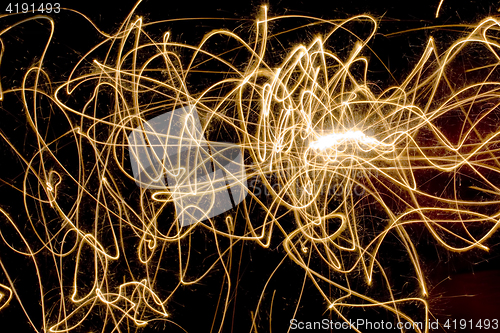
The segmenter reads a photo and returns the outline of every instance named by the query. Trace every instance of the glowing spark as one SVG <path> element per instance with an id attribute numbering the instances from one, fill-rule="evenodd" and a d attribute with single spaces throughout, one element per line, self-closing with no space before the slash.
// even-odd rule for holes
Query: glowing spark
<path id="1" fill-rule="evenodd" d="M 382 144 L 378 140 L 367 136 L 362 132 L 358 130 L 354 131 L 350 130 L 344 133 L 333 133 L 328 135 L 322 136 L 315 141 L 311 142 L 309 147 L 314 149 L 323 150 L 329 148 L 333 148 L 346 142 L 354 141 L 363 144 L 371 146 L 376 146 Z"/>

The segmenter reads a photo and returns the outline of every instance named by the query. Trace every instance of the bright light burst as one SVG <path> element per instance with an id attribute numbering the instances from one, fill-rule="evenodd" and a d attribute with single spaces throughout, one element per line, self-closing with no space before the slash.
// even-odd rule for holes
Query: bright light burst
<path id="1" fill-rule="evenodd" d="M 318 137 L 318 140 L 311 142 L 310 147 L 315 149 L 324 150 L 328 148 L 338 150 L 338 146 L 344 143 L 352 142 L 368 146 L 384 145 L 377 140 L 373 138 L 368 137 L 360 131 L 354 131 L 350 130 L 344 133 L 334 133 Z"/>
<path id="2" fill-rule="evenodd" d="M 177 308 L 172 297 L 184 287 L 194 287 L 215 274 L 220 277 L 222 288 L 211 331 L 221 331 L 231 323 L 227 315 L 238 283 L 233 277 L 239 263 L 233 249 L 243 243 L 269 248 L 276 236 L 282 238 L 279 248 L 290 262 L 295 263 L 325 302 L 324 311 L 331 311 L 336 318 L 349 322 L 348 309 L 376 307 L 392 314 L 395 322 L 410 322 L 432 318 L 426 277 L 411 227 L 421 226 L 426 236 L 448 251 L 463 252 L 474 249 L 489 251 L 487 241 L 499 226 L 500 208 L 500 143 L 498 126 L 500 45 L 497 38 L 500 22 L 495 18 L 484 19 L 442 52 L 430 37 L 421 56 L 401 84 L 382 90 L 368 80 L 370 44 L 379 26 L 376 19 L 366 14 L 343 20 L 326 20 L 302 16 L 270 16 L 264 5 L 249 38 L 224 29 L 211 31 L 196 45 L 181 42 L 168 30 L 160 37 L 148 31 L 165 22 L 145 22 L 132 11 L 115 34 L 99 33 L 103 40 L 81 58 L 63 82 L 53 82 L 43 63 L 56 26 L 51 17 L 32 17 L 16 24 L 27 24 L 33 20 L 48 22 L 51 30 L 39 60 L 26 71 L 21 86 L 11 86 L 2 79 L 2 100 L 19 95 L 26 115 L 28 135 L 34 147 L 31 151 L 0 131 L 3 142 L 23 166 L 22 180 L 2 180 L 23 195 L 24 217 L 12 216 L 7 206 L 0 208 L 4 248 L 30 259 L 36 273 L 43 324 L 40 328 L 25 309 L 28 320 L 37 332 L 78 332 L 86 321 L 100 316 L 103 330 L 124 332 L 162 320 L 176 322 L 169 309 Z M 289 19 L 308 21 L 302 29 L 320 25 L 323 34 L 304 38 L 277 60 L 272 51 L 280 34 L 270 32 L 269 24 L 278 25 Z M 394 290 L 390 274 L 390 258 L 380 256 L 388 238 L 397 238 L 417 283 L 411 291 Z M 138 165 L 137 170 L 154 165 L 151 181 L 172 186 L 139 186 L 131 161 L 142 163 L 128 141 L 137 133 L 143 148 L 151 147 L 147 165 Z M 174 131 L 162 133 L 148 121 L 168 112 L 190 107 L 199 114 Z M 0 286 L 0 312 L 13 300 L 25 304 L 8 269 L 2 264 L 5 280 Z M 195 162 L 181 162 L 182 148 L 167 153 L 172 136 L 179 142 L 188 138 L 199 156 Z M 468 60 L 471 66 L 464 71 L 476 75 L 469 83 L 456 79 L 454 64 Z M 225 162 L 212 157 L 232 145 L 240 156 L 224 168 Z M 247 329 L 257 331 L 260 309 L 268 292 L 265 286 L 251 316 L 253 324 Z M 232 209 L 217 209 L 219 193 L 231 190 Z M 179 217 L 189 213 L 189 206 L 203 210 L 193 223 L 182 223 Z M 332 47 L 340 36 L 349 36 L 353 41 L 348 50 Z M 205 253 L 195 249 L 194 236 L 201 231 L 206 238 Z M 263 186 L 248 186 L 248 192 L 233 199 L 237 188 L 245 189 L 251 178 Z M 200 204 L 179 204 L 179 200 L 196 194 Z M 481 65 L 468 58 L 473 50 L 481 50 Z M 192 82 L 206 76 L 207 86 L 197 90 Z M 231 47 L 215 52 L 211 47 L 221 40 Z M 186 177 L 185 185 L 173 186 L 172 177 Z M 431 186 L 429 179 L 439 179 L 439 186 Z M 6 36 L 15 24 L 0 33 Z"/>

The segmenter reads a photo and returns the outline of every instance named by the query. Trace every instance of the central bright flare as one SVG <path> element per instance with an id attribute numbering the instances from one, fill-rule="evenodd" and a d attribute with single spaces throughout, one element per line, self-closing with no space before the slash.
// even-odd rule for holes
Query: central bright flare
<path id="1" fill-rule="evenodd" d="M 313 149 L 323 150 L 337 146 L 346 142 L 347 141 L 356 141 L 356 142 L 372 146 L 382 144 L 377 140 L 367 136 L 362 132 L 358 130 L 356 131 L 349 130 L 349 131 L 342 133 L 334 133 L 327 135 L 319 137 L 319 139 L 310 143 L 309 147 Z"/>

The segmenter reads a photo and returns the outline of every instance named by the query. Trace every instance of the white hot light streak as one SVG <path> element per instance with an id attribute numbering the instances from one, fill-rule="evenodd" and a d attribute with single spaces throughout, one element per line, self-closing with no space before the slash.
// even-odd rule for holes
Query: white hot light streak
<path id="1" fill-rule="evenodd" d="M 311 142 L 309 147 L 314 149 L 323 150 L 339 145 L 347 141 L 356 141 L 359 143 L 370 145 L 378 145 L 382 143 L 377 140 L 367 136 L 362 132 L 358 130 L 354 131 L 350 130 L 344 133 L 334 133 L 327 135 L 319 137 L 319 139 L 315 141 Z"/>

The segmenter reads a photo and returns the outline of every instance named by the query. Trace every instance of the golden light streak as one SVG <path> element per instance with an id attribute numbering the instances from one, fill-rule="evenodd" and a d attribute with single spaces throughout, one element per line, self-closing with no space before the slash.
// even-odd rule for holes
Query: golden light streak
<path id="1" fill-rule="evenodd" d="M 439 17 L 439 13 L 442 5 L 444 1 L 445 0 L 440 0 L 438 7 L 436 11 L 436 13 L 435 17 L 437 18 Z"/>
<path id="2" fill-rule="evenodd" d="M 103 326 L 122 332 L 161 320 L 175 322 L 168 309 L 176 306 L 173 297 L 178 289 L 199 284 L 213 274 L 220 274 L 221 291 L 212 331 L 223 330 L 236 284 L 232 277 L 238 265 L 233 249 L 242 242 L 252 242 L 266 249 L 278 234 L 283 240 L 279 247 L 290 261 L 297 265 L 335 316 L 349 323 L 345 308 L 376 308 L 392 313 L 395 322 L 417 322 L 406 310 L 408 303 L 423 311 L 425 321 L 432 317 L 426 276 L 411 228 L 421 226 L 428 238 L 449 251 L 489 250 L 488 239 L 498 230 L 500 213 L 500 131 L 496 123 L 500 104 L 498 20 L 492 17 L 483 20 L 441 52 L 435 40 L 430 37 L 422 54 L 402 83 L 382 90 L 369 80 L 370 46 L 379 24 L 373 16 L 361 15 L 344 20 L 326 20 L 303 16 L 268 16 L 268 8 L 263 6 L 251 38 L 225 29 L 210 31 L 198 44 L 180 43 L 171 30 L 158 37 L 148 30 L 165 22 L 147 22 L 132 11 L 114 35 L 97 30 L 103 40 L 82 57 L 63 81 L 52 81 L 44 66 L 56 26 L 51 17 L 39 16 L 24 20 L 1 32 L 0 38 L 15 26 L 34 20 L 46 21 L 51 28 L 38 62 L 25 72 L 21 87 L 0 87 L 0 101 L 19 95 L 35 149 L 31 152 L 2 132 L 0 137 L 23 167 L 22 181 L 11 185 L 21 196 L 25 216 L 17 220 L 0 207 L 7 233 L 0 228 L 3 245 L 17 255 L 28 258 L 34 266 L 39 292 L 44 332 L 78 332 L 95 313 L 102 313 Z M 397 238 L 419 287 L 406 294 L 393 289 L 387 259 L 380 254 L 390 238 Z M 276 61 L 272 50 L 281 33 L 270 33 L 268 23 L 279 24 L 289 19 L 307 22 L 302 28 L 321 26 L 324 32 L 297 43 Z M 164 113 L 191 107 L 197 112 L 204 135 L 212 135 L 210 141 L 200 140 L 193 114 L 162 132 L 147 122 Z M 9 286 L 0 284 L 0 312 L 16 297 L 33 328 L 38 329 L 26 310 L 6 267 L 1 265 Z M 241 149 L 246 157 L 236 164 L 242 171 L 229 173 L 225 161 L 213 157 L 226 152 L 220 137 Z M 143 186 L 131 169 L 131 156 L 137 160 L 157 188 Z M 453 76 L 455 62 L 472 62 L 463 72 L 474 73 L 474 81 L 462 82 Z M 240 205 L 235 199 L 235 188 L 244 188 L 249 180 L 259 179 L 267 197 L 251 185 Z M 201 231 L 211 247 L 209 255 L 193 250 L 192 238 Z M 234 207 L 216 217 L 209 213 L 220 206 L 222 194 L 230 191 Z M 130 147 L 129 136 L 134 130 L 141 135 L 146 158 Z M 187 144 L 196 156 L 183 157 L 185 144 L 169 155 L 170 139 Z M 343 33 L 353 38 L 347 51 L 331 47 Z M 196 213 L 202 214 L 195 224 L 183 225 L 179 215 Z M 250 329 L 255 328 L 268 283 L 260 295 Z M 210 83 L 197 91 L 191 80 L 205 75 Z M 161 188 L 167 176 L 183 178 L 179 185 Z M 479 48 L 483 57 L 477 67 L 467 52 Z M 233 46 L 221 50 L 212 48 L 218 38 Z M 428 183 L 433 176 L 445 185 L 437 189 Z M 58 300 L 46 296 L 50 285 L 58 294 Z M 44 269 L 53 273 L 51 282 L 43 280 Z M 0 60 L 9 52 L 2 41 Z M 464 194 L 464 189 L 475 191 L 472 198 Z M 174 203 L 176 216 L 168 223 Z M 379 221 L 370 218 L 374 209 Z M 178 202 L 194 199 L 183 206 Z M 161 286 L 168 279 L 169 288 Z"/>

